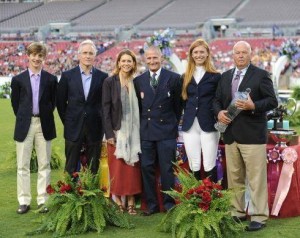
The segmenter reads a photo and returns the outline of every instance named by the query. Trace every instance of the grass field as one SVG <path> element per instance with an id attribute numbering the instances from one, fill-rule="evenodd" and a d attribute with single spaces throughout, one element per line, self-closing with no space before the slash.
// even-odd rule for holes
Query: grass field
<path id="1" fill-rule="evenodd" d="M 15 160 L 12 156 L 15 149 L 15 145 L 13 139 L 14 116 L 10 105 L 10 101 L 5 99 L 0 99 L 0 176 L 1 180 L 0 185 L 0 238 L 14 238 L 25 237 L 25 233 L 32 230 L 37 227 L 42 215 L 34 212 L 37 206 L 35 202 L 36 192 L 36 174 L 33 174 L 31 183 L 32 187 L 32 193 L 33 197 L 31 206 L 32 210 L 28 213 L 23 215 L 18 215 L 16 212 L 18 205 L 16 194 L 16 177 Z M 171 237 L 171 234 L 162 233 L 157 230 L 157 226 L 162 218 L 164 214 L 157 214 L 149 217 L 143 217 L 139 215 L 130 218 L 135 225 L 135 228 L 131 230 L 126 230 L 114 227 L 107 227 L 104 232 L 100 234 L 94 233 L 90 233 L 76 237 L 88 237 L 119 238 L 164 238 Z M 266 228 L 260 231 L 252 233 L 243 232 L 240 237 L 251 238 L 295 238 L 300 237 L 300 217 L 295 218 L 277 219 L 270 219 L 267 224 Z M 61 155 L 63 157 L 64 143 L 62 132 L 62 126 L 56 114 L 57 139 L 53 140 L 53 146 L 59 146 Z M 52 171 L 52 182 L 56 181 L 62 177 L 64 171 L 61 170 L 57 171 Z M 36 237 L 51 237 L 51 234 L 44 234 Z M 300 206 L 300 204 L 293 204 L 296 206 Z"/>

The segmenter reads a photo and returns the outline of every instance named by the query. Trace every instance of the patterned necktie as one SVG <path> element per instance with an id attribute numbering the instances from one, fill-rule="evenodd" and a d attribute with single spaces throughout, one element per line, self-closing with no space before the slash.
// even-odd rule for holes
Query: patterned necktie
<path id="1" fill-rule="evenodd" d="M 156 79 L 156 73 L 153 73 L 153 74 L 150 80 L 150 84 L 155 90 L 157 88 L 158 82 Z"/>
<path id="2" fill-rule="evenodd" d="M 234 98 L 234 95 L 237 90 L 238 90 L 239 80 L 240 82 L 240 76 L 242 72 L 243 71 L 237 71 L 237 73 L 232 81 L 232 98 Z"/>

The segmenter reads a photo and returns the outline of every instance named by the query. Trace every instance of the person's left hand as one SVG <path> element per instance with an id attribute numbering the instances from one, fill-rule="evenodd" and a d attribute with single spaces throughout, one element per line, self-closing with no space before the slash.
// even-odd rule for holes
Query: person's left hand
<path id="1" fill-rule="evenodd" d="M 255 109 L 255 105 L 252 100 L 250 96 L 251 95 L 248 95 L 248 99 L 246 100 L 237 100 L 235 104 L 235 105 L 238 109 L 245 110 L 253 110 Z"/>

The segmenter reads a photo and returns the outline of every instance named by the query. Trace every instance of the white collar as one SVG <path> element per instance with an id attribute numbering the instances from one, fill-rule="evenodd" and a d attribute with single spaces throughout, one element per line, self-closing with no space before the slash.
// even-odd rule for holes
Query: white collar
<path id="1" fill-rule="evenodd" d="M 241 70 L 236 67 L 234 73 L 234 75 L 237 74 L 238 71 L 241 71 L 241 75 L 245 75 L 247 70 L 249 66 L 249 65 L 244 68 L 242 69 Z"/>
<path id="2" fill-rule="evenodd" d="M 149 70 L 150 74 L 150 76 L 151 78 L 154 73 L 156 74 L 156 78 L 158 78 L 160 76 L 161 70 L 163 68 L 159 68 L 156 72 L 153 72 Z"/>

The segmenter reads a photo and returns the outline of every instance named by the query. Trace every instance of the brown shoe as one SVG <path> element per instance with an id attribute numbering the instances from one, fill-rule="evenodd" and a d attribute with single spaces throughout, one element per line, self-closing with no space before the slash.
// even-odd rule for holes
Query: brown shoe
<path id="1" fill-rule="evenodd" d="M 127 210 L 129 215 L 137 215 L 137 211 L 135 209 L 134 205 L 128 205 Z"/>

